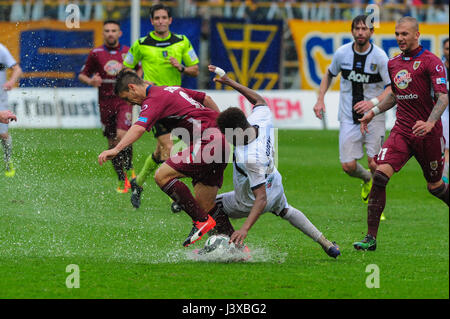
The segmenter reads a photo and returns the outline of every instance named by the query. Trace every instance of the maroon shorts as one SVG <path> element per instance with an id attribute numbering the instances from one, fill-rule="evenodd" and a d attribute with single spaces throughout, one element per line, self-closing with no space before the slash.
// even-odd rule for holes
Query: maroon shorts
<path id="1" fill-rule="evenodd" d="M 177 171 L 184 175 L 192 178 L 192 184 L 201 183 L 208 186 L 216 186 L 220 188 L 223 182 L 223 176 L 228 160 L 230 152 L 230 148 L 223 135 L 217 130 L 218 132 L 209 137 L 211 138 L 198 140 L 182 151 L 170 157 L 165 163 Z"/>
<path id="2" fill-rule="evenodd" d="M 110 138 L 114 138 L 116 135 L 117 129 L 119 129 L 127 131 L 131 126 L 132 122 L 132 106 L 123 100 L 119 98 L 110 98 L 108 99 L 104 99 L 100 101 L 100 115 L 101 121 L 103 128 L 103 133 L 105 137 Z"/>
<path id="3" fill-rule="evenodd" d="M 414 156 L 422 168 L 423 174 L 427 182 L 434 183 L 439 181 L 442 177 L 444 161 L 444 150 L 445 142 L 443 137 L 430 136 L 420 137 L 412 136 L 408 137 L 399 133 L 392 131 L 380 150 L 379 154 L 375 158 L 377 165 L 388 164 L 397 172 L 403 167 L 412 156 Z"/>

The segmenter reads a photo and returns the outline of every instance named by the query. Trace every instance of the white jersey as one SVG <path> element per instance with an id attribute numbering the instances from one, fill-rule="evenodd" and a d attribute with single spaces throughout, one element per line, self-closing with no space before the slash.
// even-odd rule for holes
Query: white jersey
<path id="1" fill-rule="evenodd" d="M 6 103 L 7 99 L 7 95 L 6 91 L 2 88 L 5 83 L 7 82 L 6 75 L 6 70 L 17 64 L 17 63 L 10 53 L 6 47 L 1 44 L 0 45 L 0 103 Z"/>
<path id="2" fill-rule="evenodd" d="M 274 131 L 271 111 L 268 106 L 259 105 L 255 107 L 252 113 L 247 119 L 251 125 L 258 128 L 258 135 L 255 140 L 246 145 L 240 145 L 235 147 L 233 157 L 233 179 L 235 199 L 242 209 L 251 209 L 254 203 L 255 199 L 252 189 L 256 188 L 262 184 L 266 184 L 267 202 L 266 211 L 272 211 L 281 205 L 282 209 L 286 206 L 284 192 L 281 181 L 281 177 L 274 164 Z M 279 214 L 279 211 L 274 212 Z"/>
<path id="3" fill-rule="evenodd" d="M 365 53 L 359 53 L 355 51 L 353 46 L 354 42 L 351 42 L 342 46 L 335 52 L 329 71 L 333 76 L 337 76 L 341 72 L 339 109 L 338 114 L 338 120 L 341 122 L 360 124 L 357 120 L 358 116 L 352 107 L 358 102 L 364 100 L 369 100 L 382 94 L 386 86 L 391 84 L 387 66 L 389 60 L 386 54 L 382 49 L 372 43 L 370 47 Z M 383 112 L 374 118 L 374 120 L 384 121 L 386 115 Z"/>

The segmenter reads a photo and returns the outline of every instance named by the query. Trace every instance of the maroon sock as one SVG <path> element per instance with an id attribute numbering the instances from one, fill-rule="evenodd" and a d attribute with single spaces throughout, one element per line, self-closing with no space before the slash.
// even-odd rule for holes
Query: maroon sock
<path id="1" fill-rule="evenodd" d="M 380 220 L 381 215 L 385 207 L 386 199 L 386 186 L 389 180 L 389 177 L 380 171 L 377 170 L 373 177 L 373 183 L 371 191 L 369 196 L 368 211 L 368 216 L 367 220 L 368 226 L 368 234 L 369 234 L 376 238 L 379 226 Z"/>
<path id="2" fill-rule="evenodd" d="M 193 221 L 200 221 L 202 222 L 207 220 L 208 214 L 203 211 L 200 207 L 197 202 L 192 195 L 188 187 L 178 179 L 174 178 L 161 188 L 164 192 L 170 196 L 174 201 L 178 203 L 183 210 L 191 217 Z"/>
<path id="3" fill-rule="evenodd" d="M 434 189 L 429 189 L 429 192 L 436 197 L 442 200 L 443 201 L 449 206 L 449 184 L 443 183 L 438 187 Z"/>

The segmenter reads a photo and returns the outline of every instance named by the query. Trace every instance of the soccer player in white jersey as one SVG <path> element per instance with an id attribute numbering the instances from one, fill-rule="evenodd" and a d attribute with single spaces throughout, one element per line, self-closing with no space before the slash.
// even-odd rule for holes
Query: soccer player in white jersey
<path id="1" fill-rule="evenodd" d="M 1 85 L 0 94 L 0 111 L 4 111 L 8 110 L 8 100 L 7 91 L 11 90 L 22 74 L 22 70 L 10 53 L 6 47 L 0 44 L 0 87 Z M 15 169 L 11 158 L 12 152 L 12 139 L 8 132 L 8 124 L 0 123 L 0 138 L 4 154 L 4 159 L 6 167 L 5 176 L 12 177 L 15 175 Z M 9 67 L 13 70 L 9 80 L 7 81 L 6 71 Z"/>
<path id="2" fill-rule="evenodd" d="M 340 160 L 343 170 L 350 176 L 363 180 L 361 195 L 363 202 L 368 203 L 368 197 L 372 184 L 372 175 L 375 171 L 376 165 L 373 159 L 379 152 L 381 146 L 384 141 L 385 131 L 385 114 L 379 114 L 372 123 L 372 127 L 368 129 L 370 133 L 363 135 L 360 130 L 360 124 L 358 120 L 368 111 L 391 92 L 389 75 L 387 69 L 388 57 L 382 49 L 370 42 L 371 37 L 374 31 L 366 15 L 359 15 L 352 22 L 351 28 L 354 41 L 341 46 L 334 54 L 331 65 L 321 81 L 317 102 L 314 108 L 315 115 L 321 120 L 325 111 L 324 97 L 334 77 L 341 73 L 339 110 L 337 118 L 340 122 L 339 147 Z M 365 146 L 368 160 L 369 171 L 356 161 L 364 156 L 363 146 Z"/>
<path id="3" fill-rule="evenodd" d="M 218 195 L 216 200 L 218 209 L 214 214 L 217 219 L 216 231 L 230 236 L 230 241 L 241 246 L 249 231 L 262 213 L 271 212 L 287 220 L 295 227 L 320 244 L 327 254 L 332 257 L 337 258 L 340 254 L 339 246 L 325 238 L 322 234 L 308 219 L 302 212 L 288 204 L 282 184 L 282 178 L 274 164 L 274 130 L 271 112 L 265 100 L 254 91 L 238 83 L 226 76 L 224 71 L 211 64 L 208 69 L 221 77 L 213 79 L 238 91 L 254 105 L 252 114 L 247 118 L 239 108 L 229 108 L 221 113 L 217 119 L 217 124 L 228 141 L 234 145 L 233 166 L 233 177 L 234 191 Z M 227 218 L 242 218 L 246 216 L 246 220 L 240 229 L 235 231 Z"/>

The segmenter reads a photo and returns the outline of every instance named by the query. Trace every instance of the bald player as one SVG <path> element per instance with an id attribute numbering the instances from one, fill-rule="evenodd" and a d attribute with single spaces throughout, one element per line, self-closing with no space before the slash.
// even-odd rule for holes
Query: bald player
<path id="1" fill-rule="evenodd" d="M 397 104 L 396 122 L 389 137 L 383 145 L 376 159 L 377 167 L 373 179 L 373 186 L 369 196 L 368 213 L 368 231 L 363 241 L 353 243 L 355 250 L 375 250 L 380 217 L 386 204 L 386 187 L 392 175 L 397 172 L 414 156 L 420 165 L 427 183 L 427 189 L 431 194 L 449 205 L 449 186 L 442 181 L 444 144 L 441 116 L 448 104 L 448 95 L 446 81 L 445 67 L 439 58 L 419 45 L 420 32 L 417 20 L 411 17 L 404 17 L 397 21 L 395 28 L 395 35 L 401 54 L 389 60 L 388 69 L 391 82 L 392 91 L 379 105 L 375 107 L 360 120 L 362 132 L 368 132 L 368 124 L 376 115 L 387 111 Z"/>

